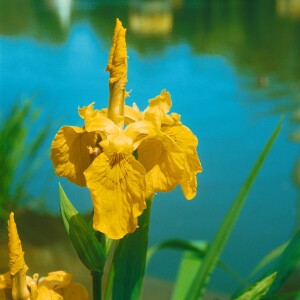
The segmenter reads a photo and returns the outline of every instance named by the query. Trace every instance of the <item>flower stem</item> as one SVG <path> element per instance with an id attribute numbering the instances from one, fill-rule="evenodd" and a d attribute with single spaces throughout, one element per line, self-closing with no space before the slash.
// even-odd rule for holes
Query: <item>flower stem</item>
<path id="1" fill-rule="evenodd" d="M 107 257 L 104 269 L 103 279 L 102 280 L 102 284 L 103 296 L 104 300 L 110 299 L 112 290 L 114 275 L 114 270 L 112 267 L 115 252 L 118 246 L 119 241 L 117 240 L 113 240 L 109 239 L 107 245 Z"/>
<path id="2" fill-rule="evenodd" d="M 102 277 L 102 273 L 94 271 L 91 272 L 91 273 L 93 281 L 93 300 L 100 300 L 102 299 L 102 295 L 101 286 L 102 286 L 101 281 Z"/>

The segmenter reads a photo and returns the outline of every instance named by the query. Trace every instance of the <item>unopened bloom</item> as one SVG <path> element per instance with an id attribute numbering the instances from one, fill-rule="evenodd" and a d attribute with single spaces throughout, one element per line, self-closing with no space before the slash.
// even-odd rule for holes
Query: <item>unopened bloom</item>
<path id="1" fill-rule="evenodd" d="M 103 232 L 111 239 L 120 239 L 125 235 L 134 231 L 138 226 L 137 219 L 146 207 L 145 199 L 156 191 L 171 191 L 176 185 L 180 184 L 187 199 L 192 199 L 196 194 L 196 175 L 202 168 L 196 151 L 197 139 L 189 129 L 181 124 L 179 114 L 168 114 L 171 107 L 170 93 L 164 91 L 158 96 L 150 101 L 149 107 L 141 113 L 135 104 L 132 108 L 124 105 L 124 100 L 127 95 L 125 88 L 127 80 L 127 57 L 125 37 L 126 31 L 123 27 L 121 22 L 117 19 L 112 46 L 107 69 L 110 73 L 109 85 L 110 91 L 109 105 L 107 109 L 96 110 L 93 103 L 78 110 L 80 117 L 84 119 L 84 127 L 65 126 L 60 129 L 52 142 L 51 157 L 57 175 L 65 177 L 76 184 L 88 187 L 91 193 L 94 208 L 93 223 L 94 229 Z"/>
<path id="2" fill-rule="evenodd" d="M 88 295 L 86 289 L 80 284 L 71 282 L 72 275 L 62 271 L 51 272 L 45 277 L 39 278 L 39 274 L 35 274 L 31 277 L 26 275 L 28 268 L 25 263 L 23 250 L 14 219 L 14 215 L 12 212 L 9 217 L 8 226 L 8 231 L 9 235 L 8 237 L 9 267 L 10 271 L 4 274 L 0 275 L 0 300 L 58 300 L 88 300 Z"/>

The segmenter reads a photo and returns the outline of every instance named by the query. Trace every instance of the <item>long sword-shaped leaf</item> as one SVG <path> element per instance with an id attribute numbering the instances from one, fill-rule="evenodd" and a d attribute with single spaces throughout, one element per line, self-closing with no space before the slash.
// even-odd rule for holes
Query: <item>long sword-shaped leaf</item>
<path id="1" fill-rule="evenodd" d="M 249 276 L 249 278 L 253 277 L 254 275 L 260 271 L 266 266 L 277 259 L 284 251 L 286 248 L 288 244 L 288 242 L 287 242 L 283 244 L 274 249 L 263 258 L 255 267 L 252 271 Z"/>
<path id="2" fill-rule="evenodd" d="M 205 241 L 196 241 L 198 242 L 191 241 L 187 241 L 179 239 L 169 239 L 171 240 L 166 240 L 160 243 L 156 244 L 150 248 L 148 249 L 147 256 L 147 263 L 148 263 L 154 254 L 158 251 L 164 249 L 171 249 L 175 250 L 188 251 L 192 252 L 200 257 L 204 256 L 208 246 L 208 243 Z"/>
<path id="3" fill-rule="evenodd" d="M 277 275 L 275 280 L 267 295 L 269 297 L 276 294 L 276 293 L 282 286 L 292 272 L 299 266 L 300 258 L 300 229 L 292 239 L 282 254 L 279 258 L 277 262 L 271 269 L 271 271 L 276 271 Z"/>
<path id="4" fill-rule="evenodd" d="M 152 201 L 154 196 L 152 196 L 147 199 L 147 208 L 139 218 L 139 228 L 133 233 L 126 236 L 120 240 L 114 256 L 113 266 L 115 275 L 113 283 L 112 300 L 132 300 L 139 299 L 145 271 L 147 249 L 148 245 L 148 238 L 150 215 Z"/>
<path id="5" fill-rule="evenodd" d="M 178 300 L 187 299 L 187 295 L 191 285 L 193 281 L 202 262 L 202 258 L 189 251 L 185 251 L 183 254 L 177 274 L 174 291 L 173 290 L 172 296 L 172 300 Z"/>
<path id="6" fill-rule="evenodd" d="M 148 249 L 147 256 L 147 265 L 152 257 L 157 251 L 165 249 L 183 251 L 183 257 L 181 263 L 185 258 L 185 253 L 192 255 L 196 264 L 197 264 L 196 260 L 202 261 L 206 253 L 209 244 L 205 241 L 189 241 L 178 239 L 170 239 L 157 244 Z M 249 286 L 248 282 L 243 278 L 233 269 L 220 260 L 219 260 L 217 264 L 219 268 L 226 272 L 239 282 L 243 286 Z M 193 279 L 192 275 L 188 277 Z M 181 272 L 180 268 L 179 273 Z M 177 282 L 176 285 L 177 287 Z"/>
<path id="7" fill-rule="evenodd" d="M 235 300 L 258 300 L 260 299 L 267 293 L 271 286 L 276 276 L 276 272 L 275 272 L 270 275 L 256 282 L 240 295 L 237 297 L 233 299 Z"/>
<path id="8" fill-rule="evenodd" d="M 103 246 L 98 240 L 93 230 L 87 223 L 74 207 L 70 201 L 67 197 L 61 185 L 59 185 L 60 204 L 61 212 L 63 220 L 66 230 L 75 249 L 79 257 L 82 262 L 89 270 L 93 272 L 97 272 L 102 274 L 104 265 L 106 258 L 105 251 Z"/>
<path id="9" fill-rule="evenodd" d="M 223 222 L 211 244 L 210 245 L 202 264 L 197 273 L 190 290 L 187 299 L 194 300 L 202 296 L 205 291 L 211 275 L 216 265 L 228 239 L 232 231 L 249 192 L 265 160 L 280 131 L 282 124 L 282 119 L 281 119 L 268 141 L 251 171 L 234 201 L 231 207 L 224 218 Z"/>

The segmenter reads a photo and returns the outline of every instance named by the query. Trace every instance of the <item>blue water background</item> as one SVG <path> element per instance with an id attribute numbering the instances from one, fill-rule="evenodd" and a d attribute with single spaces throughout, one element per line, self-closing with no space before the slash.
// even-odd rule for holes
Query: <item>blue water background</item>
<path id="1" fill-rule="evenodd" d="M 173 103 L 172 110 L 181 114 L 183 123 L 195 133 L 199 141 L 198 151 L 203 167 L 203 173 L 198 175 L 198 195 L 192 202 L 185 200 L 179 187 L 167 194 L 161 193 L 155 197 L 151 218 L 150 245 L 174 237 L 196 240 L 211 240 L 221 221 L 272 131 L 280 120 L 280 114 L 269 113 L 281 102 L 288 102 L 293 95 L 291 91 L 284 92 L 274 100 L 271 91 L 279 89 L 280 82 L 271 83 L 269 90 L 254 88 L 257 76 L 251 70 L 241 71 L 228 54 L 195 53 L 189 43 L 181 42 L 169 45 L 163 50 L 143 55 L 133 47 L 128 47 L 129 65 L 127 90 L 133 90 L 125 102 L 130 105 L 134 102 L 143 110 L 147 105 L 147 100 L 159 94 L 162 89 L 167 89 L 171 94 Z M 77 113 L 77 108 L 95 101 L 95 108 L 107 107 L 109 73 L 104 72 L 108 60 L 109 42 L 100 39 L 88 22 L 81 21 L 73 25 L 65 42 L 56 44 L 39 41 L 29 36 L 0 36 L 0 93 L 1 115 L 7 113 L 12 103 L 33 97 L 35 106 L 41 108 L 43 118 L 38 121 L 32 133 L 46 122 L 50 128 L 51 134 L 44 148 L 49 149 L 53 136 L 62 125 L 83 125 Z M 288 111 L 280 134 L 258 177 L 223 255 L 222 259 L 243 275 L 247 274 L 264 255 L 290 238 L 297 225 L 297 202 L 299 195 L 292 178 L 296 162 L 299 157 L 299 145 L 288 138 L 298 125 L 290 122 Z M 48 158 L 30 186 L 32 193 L 41 193 L 46 201 L 47 211 L 59 213 L 57 183 L 61 182 L 73 204 L 83 213 L 92 209 L 89 192 L 55 176 Z M 179 255 L 171 251 L 164 251 L 157 255 L 149 266 L 147 274 L 174 281 Z M 233 291 L 237 283 L 222 271 L 218 271 L 213 278 L 211 288 L 223 291 Z"/>

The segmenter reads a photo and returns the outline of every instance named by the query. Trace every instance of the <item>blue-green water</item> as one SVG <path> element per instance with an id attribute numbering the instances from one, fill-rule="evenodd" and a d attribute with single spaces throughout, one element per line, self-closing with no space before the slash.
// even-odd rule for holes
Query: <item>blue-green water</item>
<path id="1" fill-rule="evenodd" d="M 286 114 L 283 129 L 254 186 L 223 256 L 223 260 L 245 276 L 254 266 L 257 261 L 275 247 L 286 241 L 298 226 L 299 176 L 299 145 L 294 135 L 299 129 L 300 89 L 300 45 L 299 41 L 300 23 L 296 13 L 288 9 L 288 1 L 242 1 L 238 4 L 234 1 L 198 1 L 158 1 L 154 9 L 148 2 L 140 5 L 133 1 L 116 4 L 74 1 L 66 12 L 62 8 L 58 9 L 54 1 L 35 1 L 21 2 L 0 0 L 0 93 L 1 113 L 5 114 L 14 102 L 27 97 L 34 97 L 34 105 L 41 108 L 43 119 L 38 122 L 36 130 L 46 122 L 52 132 L 44 148 L 50 148 L 51 140 L 61 125 L 82 125 L 76 109 L 95 101 L 97 109 L 107 106 L 108 92 L 108 74 L 104 72 L 107 62 L 115 19 L 119 16 L 127 30 L 129 65 L 127 90 L 133 90 L 127 104 L 137 103 L 143 110 L 147 105 L 147 100 L 157 95 L 165 88 L 171 93 L 173 104 L 172 110 L 181 114 L 183 123 L 195 133 L 199 140 L 198 152 L 205 170 L 198 177 L 199 186 L 197 197 L 192 201 L 186 201 L 179 188 L 168 194 L 158 194 L 153 205 L 150 238 L 150 244 L 174 237 L 211 240 L 230 204 L 281 115 Z M 54 176 L 50 160 L 46 161 L 29 188 L 34 192 L 35 188 L 45 197 L 48 210 L 58 212 L 57 182 L 61 181 L 70 198 L 78 209 L 85 212 L 92 207 L 88 192 Z M 174 280 L 178 255 L 165 251 L 155 257 L 148 271 L 149 275 Z M 212 288 L 227 291 L 233 290 L 236 285 L 235 281 L 219 271 L 212 281 Z M 153 32 L 145 25 L 147 21 L 157 30 Z M 159 26 L 155 27 L 155 14 L 159 16 Z M 138 19 L 138 25 L 133 22 Z"/>

